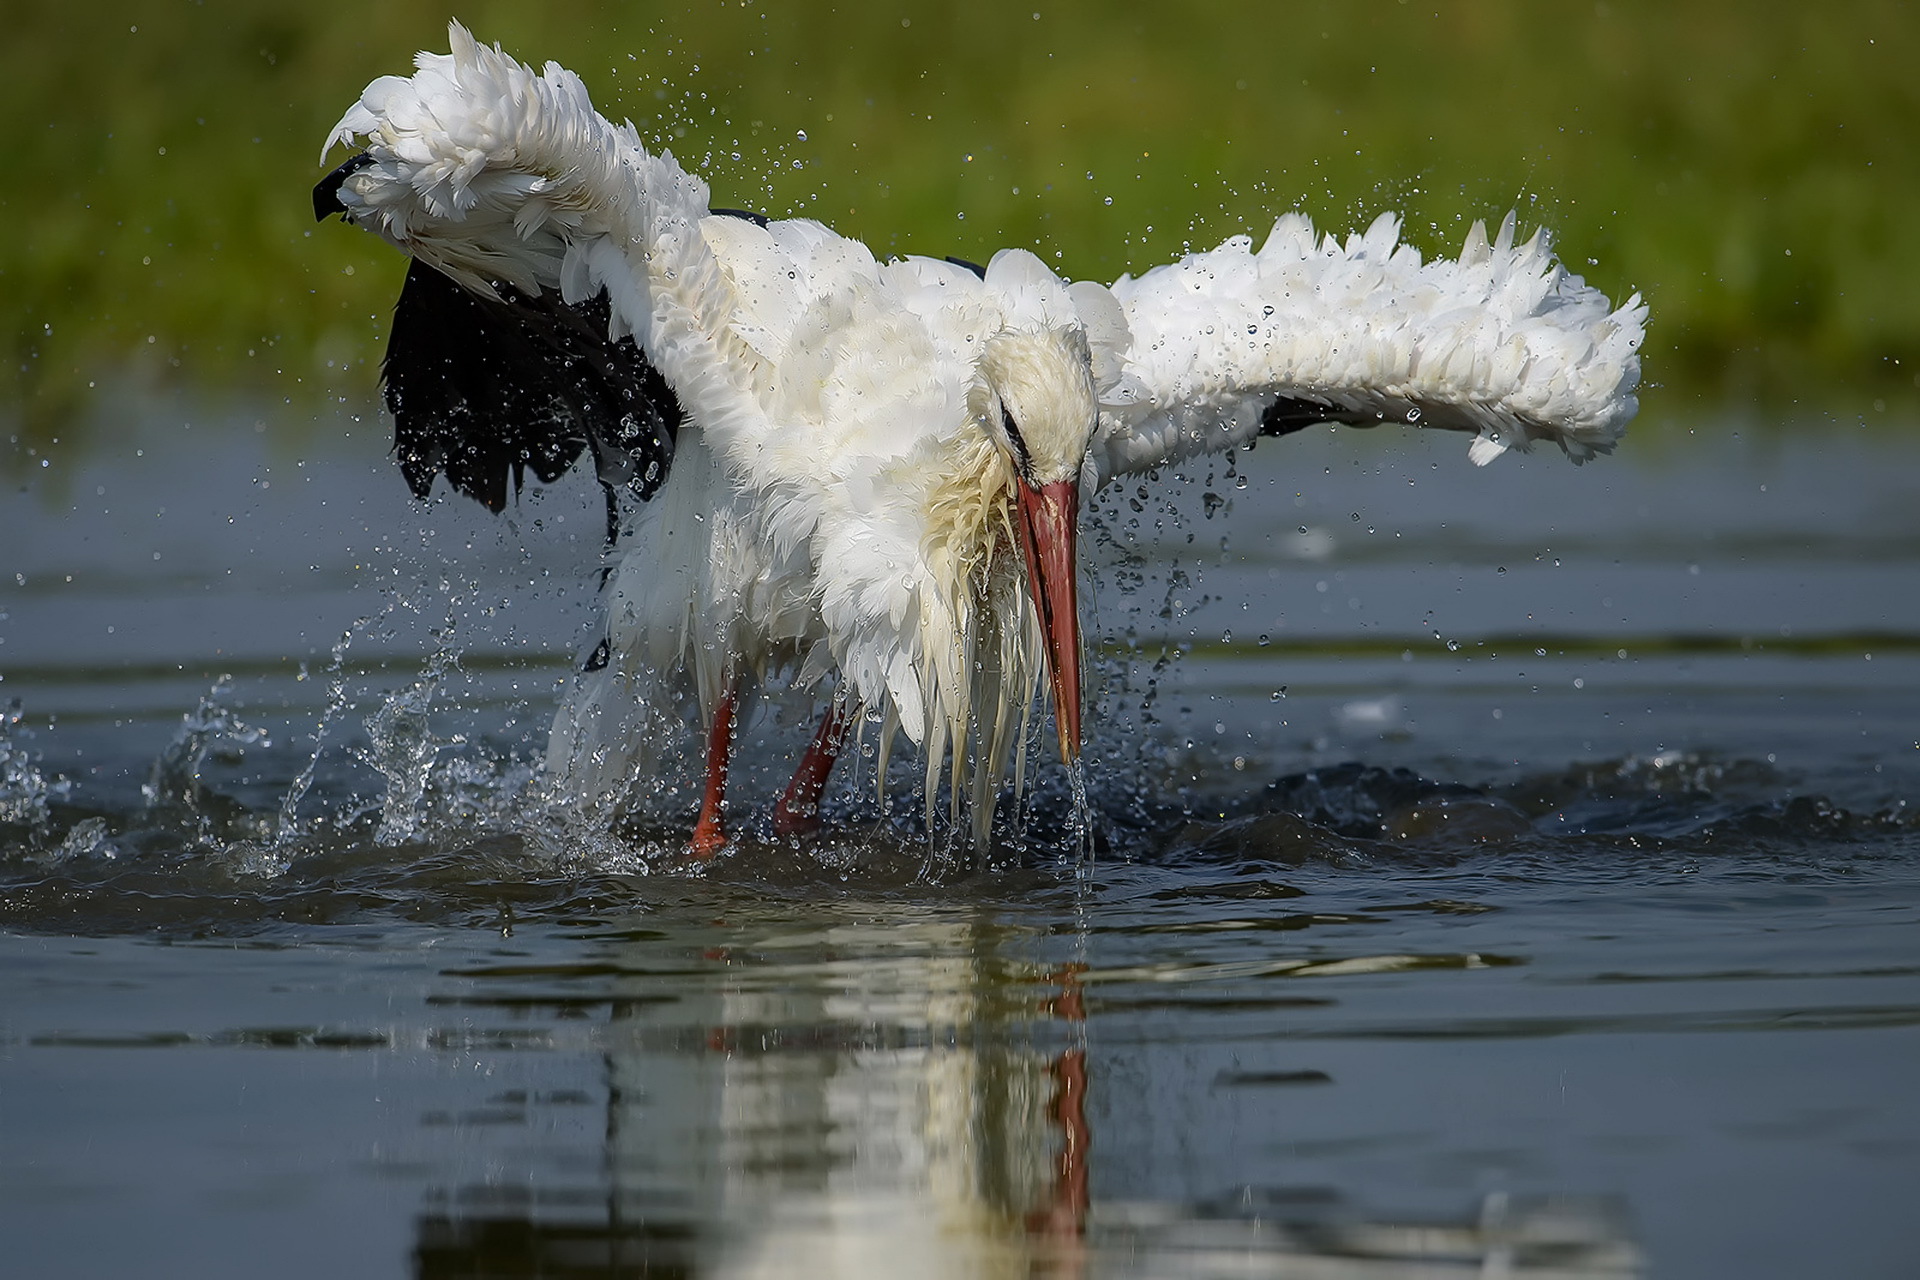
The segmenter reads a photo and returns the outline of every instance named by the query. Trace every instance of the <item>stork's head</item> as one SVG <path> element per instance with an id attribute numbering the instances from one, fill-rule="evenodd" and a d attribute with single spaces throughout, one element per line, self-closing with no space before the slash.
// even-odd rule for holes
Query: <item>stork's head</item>
<path id="1" fill-rule="evenodd" d="M 984 343 L 975 411 L 992 439 L 1005 451 L 1016 480 L 1017 520 L 1033 603 L 1043 632 L 1063 760 L 1075 759 L 1080 745 L 1080 655 L 1075 563 L 1080 474 L 1098 419 L 1087 339 L 1078 325 L 1054 329 L 1004 331 Z"/>

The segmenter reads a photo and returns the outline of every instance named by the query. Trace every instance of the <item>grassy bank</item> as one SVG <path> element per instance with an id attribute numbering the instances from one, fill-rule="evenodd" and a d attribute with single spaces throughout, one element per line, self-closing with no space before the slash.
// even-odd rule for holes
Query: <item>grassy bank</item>
<path id="1" fill-rule="evenodd" d="M 1472 219 L 1506 211 L 1555 227 L 1567 258 L 1615 296 L 1638 288 L 1653 305 L 1649 410 L 1756 396 L 1809 409 L 1911 402 L 1920 370 L 1920 238 L 1902 233 L 1920 197 L 1912 140 L 1920 134 L 1920 27 L 1899 3 L 1606 3 L 1578 8 L 1524 3 L 1309 3 L 1203 0 L 1179 13 L 1147 0 L 981 0 L 968 4 L 579 4 L 549 9 L 485 0 L 459 10 L 476 32 L 531 60 L 557 59 L 583 74 L 601 105 L 709 174 L 720 202 L 817 216 L 884 249 L 982 256 L 1001 244 L 1033 245 L 1068 275 L 1110 279 L 1302 208 L 1324 227 L 1346 227 L 1397 207 L 1424 248 L 1451 250 Z M 360 11 L 238 0 L 158 5 L 99 0 L 87 5 L 5 3 L 6 184 L 0 187 L 0 314 L 8 374 L 0 405 L 27 442 L 77 429 L 105 382 L 152 378 L 310 403 L 322 395 L 369 396 L 401 262 L 368 236 L 312 222 L 307 198 L 323 133 L 373 75 L 405 70 L 414 48 L 445 49 L 444 6 L 394 0 Z"/>

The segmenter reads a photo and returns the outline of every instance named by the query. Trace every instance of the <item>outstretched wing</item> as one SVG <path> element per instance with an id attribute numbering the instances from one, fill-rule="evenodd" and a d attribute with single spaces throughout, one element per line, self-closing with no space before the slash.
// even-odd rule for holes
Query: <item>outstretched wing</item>
<path id="1" fill-rule="evenodd" d="M 952 426 L 960 355 L 911 303 L 934 284 L 977 294 L 981 281 L 959 265 L 908 271 L 878 263 L 866 248 L 808 220 L 780 221 L 710 207 L 706 184 L 596 111 L 579 77 L 552 64 L 538 72 L 452 25 L 449 55 L 420 54 L 415 76 L 374 80 L 328 138 L 365 147 L 314 189 L 316 214 L 340 213 L 414 257 L 385 369 L 402 463 L 417 490 L 443 470 L 457 487 L 497 509 L 527 469 L 543 480 L 562 472 L 591 444 L 604 481 L 633 478 L 645 494 L 667 470 L 678 431 L 698 431 L 725 464 L 734 485 L 781 495 L 775 540 L 803 539 L 817 520 L 835 472 L 822 458 L 902 452 L 928 431 Z M 888 416 L 871 407 L 897 391 L 894 366 L 907 364 L 911 396 Z"/>
<path id="2" fill-rule="evenodd" d="M 1093 343 L 1104 403 L 1090 459 L 1096 483 L 1324 421 L 1363 426 L 1391 422 L 1472 432 L 1471 460 L 1484 465 L 1505 450 L 1551 439 L 1577 461 L 1610 450 L 1634 414 L 1646 310 L 1637 293 L 1619 308 L 1556 261 L 1543 230 L 1516 246 L 1512 214 L 1492 242 L 1476 222 L 1458 258 L 1423 261 L 1417 249 L 1399 243 L 1399 219 L 1384 214 L 1363 234 L 1317 240 L 1309 220 L 1298 214 L 1281 217 L 1258 252 L 1246 235 L 1113 285 L 1106 299 L 1097 286 L 1074 286 Z"/>
<path id="3" fill-rule="evenodd" d="M 498 511 L 531 471 L 542 482 L 556 479 L 589 449 L 608 493 L 610 538 L 617 514 L 616 489 L 646 500 L 665 480 L 684 417 L 679 399 L 645 345 L 648 287 L 610 248 L 658 225 L 680 227 L 706 212 L 706 191 L 665 158 L 648 156 L 633 133 L 596 115 L 578 78 L 556 66 L 538 74 L 452 25 L 449 55 L 420 55 L 417 75 L 374 80 L 329 137 L 329 143 L 363 141 L 365 148 L 318 183 L 312 197 L 317 218 L 336 213 L 381 235 L 413 258 L 396 310 L 383 372 L 399 463 L 413 491 L 424 497 L 442 472 L 456 489 Z M 585 251 L 605 259 L 595 272 Z"/>

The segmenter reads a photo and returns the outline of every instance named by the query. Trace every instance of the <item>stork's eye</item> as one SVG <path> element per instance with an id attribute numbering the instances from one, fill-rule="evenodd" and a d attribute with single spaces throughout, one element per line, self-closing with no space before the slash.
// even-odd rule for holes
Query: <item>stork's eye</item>
<path id="1" fill-rule="evenodd" d="M 1030 476 L 1032 470 L 1028 447 L 1010 411 L 1003 407 L 1003 425 L 1006 436 L 1016 457 L 1017 469 L 1022 476 Z"/>

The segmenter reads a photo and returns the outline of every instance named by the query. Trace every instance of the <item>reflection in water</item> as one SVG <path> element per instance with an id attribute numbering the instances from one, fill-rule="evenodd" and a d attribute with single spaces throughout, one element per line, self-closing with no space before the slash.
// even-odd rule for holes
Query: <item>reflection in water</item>
<path id="1" fill-rule="evenodd" d="M 598 1205 L 573 1192 L 516 1205 L 463 1190 L 443 1195 L 447 1206 L 421 1219 L 415 1260 L 423 1276 L 703 1273 L 733 1275 L 983 1275 L 1016 1273 L 1024 1267 L 1023 1225 L 1031 1207 L 1056 1196 L 1048 1184 L 1049 1076 L 1068 1069 L 1029 1042 L 1028 1013 L 998 1006 L 1027 996 L 1040 980 L 1000 969 L 992 927 L 970 920 L 875 914 L 872 920 L 722 939 L 728 927 L 717 922 L 694 964 L 672 962 L 646 940 L 614 944 L 605 996 L 606 1119 Z M 1085 1206 L 1084 1140 L 1061 1156 L 1060 1169 L 1079 1187 L 1055 1229 L 1077 1236 Z M 1055 1103 L 1052 1115 L 1078 1115 L 1077 1105 Z"/>
<path id="2" fill-rule="evenodd" d="M 1642 1260 L 1611 1203 L 1580 1200 L 1513 1200 L 1503 1194 L 1486 1195 L 1476 1211 L 1457 1221 L 1386 1221 L 1365 1219 L 1334 1196 L 1247 1196 L 1241 1204 L 1174 1213 L 1161 1206 L 1118 1206 L 1102 1216 L 1096 1239 L 1102 1274 L 1118 1276 L 1280 1277 L 1294 1280 L 1465 1280 L 1469 1277 L 1531 1277 L 1537 1280 L 1625 1280 L 1642 1274 Z"/>
<path id="3" fill-rule="evenodd" d="M 1053 976 L 1059 990 L 1044 1003 L 1043 1010 L 1072 1026 L 1080 1043 L 1062 1050 L 1046 1069 L 1054 1087 L 1046 1114 L 1061 1136 L 1046 1201 L 1028 1214 L 1027 1227 L 1031 1235 L 1051 1248 L 1049 1255 L 1060 1271 L 1072 1275 L 1084 1268 L 1085 1256 L 1083 1240 L 1090 1203 L 1090 1159 L 1092 1136 L 1086 1113 L 1088 1082 L 1085 1036 L 1086 1008 L 1079 978 L 1087 966 L 1079 964 L 1062 967 Z"/>
<path id="4" fill-rule="evenodd" d="M 135 1275 L 158 1255 L 207 1280 L 275 1270 L 309 1275 L 576 1276 L 852 1269 L 1375 1277 L 1631 1273 L 1638 1239 L 1662 1273 L 1792 1277 L 1910 1272 L 1914 1173 L 1919 1168 L 1920 878 L 1920 551 L 1910 442 L 1844 430 L 1636 451 L 1586 475 L 1546 465 L 1481 504 L 1447 452 L 1444 484 L 1417 438 L 1377 452 L 1307 432 L 1238 494 L 1230 526 L 1188 522 L 1152 547 L 1117 514 L 1101 611 L 1112 685 L 1089 754 L 1099 856 L 1076 877 L 1029 849 L 920 881 L 925 850 L 854 799 L 810 851 L 741 847 L 709 875 L 686 874 L 671 821 L 655 842 L 549 823 L 529 797 L 555 694 L 590 610 L 601 514 L 592 486 L 529 498 L 512 528 L 458 507 L 399 508 L 380 444 L 343 419 L 333 456 L 268 457 L 263 435 L 151 429 L 63 477 L 59 494 L 0 508 L 0 1164 L 0 1273 Z M 799 749 L 767 735 L 770 794 Z"/>
<path id="5" fill-rule="evenodd" d="M 624 982 L 610 1032 L 609 1166 L 622 1219 L 644 1218 L 660 1203 L 689 1202 L 722 1231 L 709 1259 L 712 1270 L 729 1275 L 989 1275 L 1016 1269 L 1015 1227 L 1042 1185 L 1047 1143 L 1042 1054 L 1008 1036 L 1023 1020 L 994 1014 L 993 1003 L 1023 983 L 996 970 L 992 930 L 972 920 L 885 918 L 760 937 L 724 966 L 704 989 L 670 1003 L 647 998 L 658 986 L 643 977 Z M 763 963 L 774 958 L 785 980 L 770 984 Z"/>
<path id="6" fill-rule="evenodd" d="M 609 976 L 595 1003 L 606 1008 L 604 1152 L 574 1161 L 593 1177 L 565 1188 L 474 1186 L 438 1191 L 417 1225 L 416 1270 L 421 1277 L 678 1275 L 763 1276 L 1213 1275 L 1404 1279 L 1420 1276 L 1638 1276 L 1641 1261 L 1618 1211 L 1605 1203 L 1485 1198 L 1461 1221 L 1374 1221 L 1326 1189 L 1246 1190 L 1214 1204 L 1098 1200 L 1089 1092 L 1104 1073 L 1089 1033 L 1084 963 L 1047 966 L 1021 958 L 1030 941 L 982 917 L 943 916 L 864 905 L 861 920 L 737 929 L 715 920 L 692 965 L 659 944 L 658 935 L 615 940 L 604 959 L 570 970 L 501 969 L 500 1005 L 525 1011 L 542 1004 L 527 978 L 562 986 L 589 972 Z M 1256 1089 L 1323 1073 L 1246 1073 L 1227 1083 Z"/>

